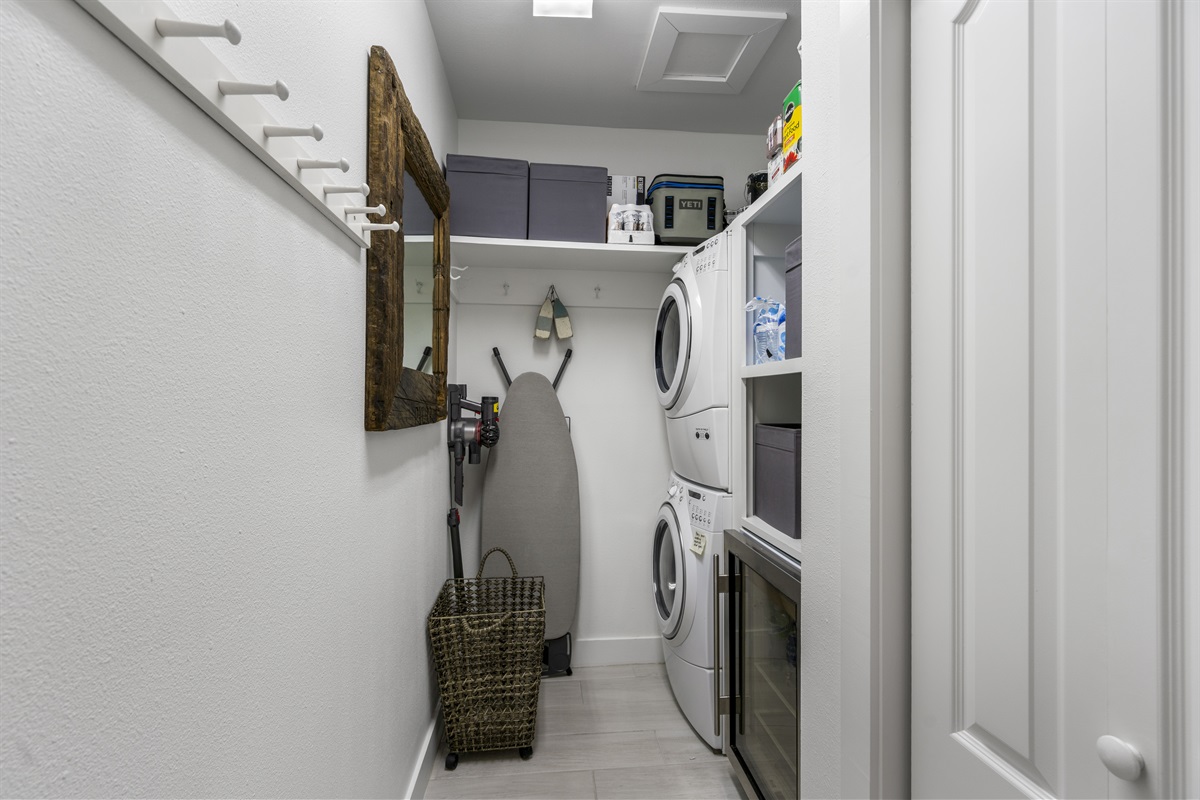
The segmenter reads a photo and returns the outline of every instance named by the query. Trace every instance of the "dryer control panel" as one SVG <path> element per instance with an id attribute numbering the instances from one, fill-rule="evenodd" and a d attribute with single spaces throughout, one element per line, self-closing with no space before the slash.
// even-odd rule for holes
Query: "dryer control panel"
<path id="1" fill-rule="evenodd" d="M 687 256 L 690 260 L 695 274 L 699 275 L 714 271 L 728 271 L 728 265 L 727 260 L 724 256 L 727 233 L 723 233 L 715 236 L 698 246 Z"/>

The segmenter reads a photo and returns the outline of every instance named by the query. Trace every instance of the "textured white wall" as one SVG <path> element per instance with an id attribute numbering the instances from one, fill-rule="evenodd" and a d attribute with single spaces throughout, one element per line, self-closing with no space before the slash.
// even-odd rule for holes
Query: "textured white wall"
<path id="1" fill-rule="evenodd" d="M 321 215 L 73 2 L 0 3 L 0 249 L 3 255 L 0 297 L 0 647 L 0 794 L 7 796 L 401 796 L 408 786 L 434 710 L 423 618 L 445 573 L 445 455 L 442 426 L 374 435 L 362 431 L 364 311 L 363 255 Z M 288 116 L 321 123 L 329 134 L 319 152 L 349 158 L 360 181 L 364 164 L 366 47 L 387 45 L 438 155 L 457 150 L 456 117 L 422 2 L 173 3 L 180 16 L 237 20 L 244 43 L 221 53 L 245 77 L 282 78 L 292 87 Z"/>
<path id="2" fill-rule="evenodd" d="M 670 471 L 663 414 L 658 402 L 651 370 L 656 310 L 586 307 L 565 296 L 575 336 L 567 341 L 535 342 L 532 335 L 538 306 L 460 304 L 457 325 L 458 378 L 467 384 L 472 399 L 489 393 L 504 398 L 504 383 L 490 351 L 498 346 L 512 377 L 527 371 L 538 371 L 553 380 L 568 346 L 575 351 L 557 392 L 565 414 L 569 416 L 580 481 L 581 546 L 580 594 L 577 624 L 573 629 L 574 663 L 581 665 L 661 661 L 661 637 L 651 599 L 651 554 L 654 525 Z M 469 468 L 464 511 L 464 560 L 470 569 L 479 562 L 479 487 L 485 464 Z M 617 274 L 603 280 L 610 293 Z M 542 292 L 554 279 L 547 271 Z"/>
<path id="3" fill-rule="evenodd" d="M 723 176 L 725 181 L 725 203 L 730 209 L 744 206 L 744 187 L 749 173 L 766 168 L 765 143 L 768 124 L 779 109 L 766 109 L 762 123 L 763 135 L 714 134 L 679 131 L 629 129 L 467 120 L 459 121 L 459 145 L 461 153 L 520 159 L 542 163 L 564 163 L 606 167 L 611 174 L 644 175 L 648 181 L 656 174 L 676 173 Z"/>
<path id="4" fill-rule="evenodd" d="M 843 611 L 841 513 L 841 373 L 843 362 L 841 305 L 844 232 L 840 199 L 842 146 L 840 76 L 841 33 L 840 4 L 837 0 L 815 0 L 804 3 L 804 212 L 804 431 L 801 464 L 804 587 L 800 626 L 803 655 L 801 659 L 801 795 L 808 797 L 866 796 L 866 791 L 843 795 L 843 724 L 842 639 Z M 866 687 L 856 686 L 852 691 L 863 692 Z"/>

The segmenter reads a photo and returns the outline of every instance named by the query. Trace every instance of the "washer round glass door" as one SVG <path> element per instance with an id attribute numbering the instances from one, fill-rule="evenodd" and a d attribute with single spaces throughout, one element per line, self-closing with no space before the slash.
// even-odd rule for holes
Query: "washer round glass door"
<path id="1" fill-rule="evenodd" d="M 656 384 L 660 403 L 664 409 L 671 409 L 678 400 L 686 379 L 690 360 L 692 326 L 689 303 L 683 282 L 677 278 L 669 284 L 660 303 L 656 327 L 654 353 Z"/>
<path id="2" fill-rule="evenodd" d="M 655 533 L 653 551 L 653 586 L 656 609 L 663 636 L 668 639 L 673 638 L 678 632 L 683 615 L 685 588 L 682 543 L 678 519 L 672 504 L 664 503 L 660 509 Z"/>

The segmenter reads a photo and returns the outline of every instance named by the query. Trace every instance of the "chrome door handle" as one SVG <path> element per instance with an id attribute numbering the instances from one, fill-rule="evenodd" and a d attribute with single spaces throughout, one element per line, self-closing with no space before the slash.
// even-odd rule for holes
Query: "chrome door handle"
<path id="1" fill-rule="evenodd" d="M 1096 744 L 1099 757 L 1111 774 L 1125 781 L 1136 781 L 1144 771 L 1144 760 L 1136 748 L 1118 737 L 1107 735 L 1099 737 Z"/>
<path id="2" fill-rule="evenodd" d="M 713 692 L 713 713 L 714 735 L 721 736 L 720 715 L 728 713 L 729 697 L 721 695 L 720 679 L 721 673 L 720 620 L 720 595 L 727 592 L 729 582 L 728 577 L 720 575 L 720 558 L 719 554 L 714 553 L 713 557 L 714 561 L 712 603 L 712 622 L 714 669 Z"/>

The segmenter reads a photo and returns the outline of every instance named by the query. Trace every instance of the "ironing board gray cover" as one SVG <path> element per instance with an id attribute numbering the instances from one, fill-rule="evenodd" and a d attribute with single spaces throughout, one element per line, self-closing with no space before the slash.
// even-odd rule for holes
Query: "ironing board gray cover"
<path id="1" fill-rule="evenodd" d="M 513 558 L 521 576 L 544 576 L 546 613 L 545 636 L 548 641 L 567 634 L 574 623 L 578 601 L 580 546 L 580 520 L 578 472 L 570 434 L 561 406 L 550 381 L 539 373 L 525 373 L 516 378 L 509 389 L 500 414 L 501 437 L 490 451 L 484 479 L 481 520 L 482 553 L 493 547 L 503 547 Z M 490 559 L 485 576 L 503 576 L 511 574 L 503 559 Z"/>

